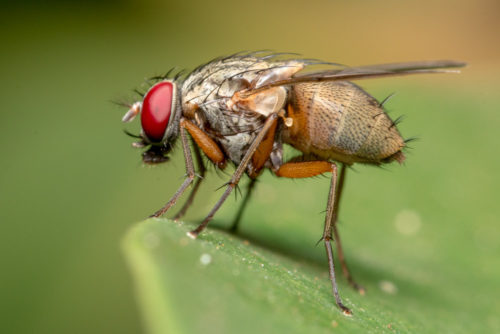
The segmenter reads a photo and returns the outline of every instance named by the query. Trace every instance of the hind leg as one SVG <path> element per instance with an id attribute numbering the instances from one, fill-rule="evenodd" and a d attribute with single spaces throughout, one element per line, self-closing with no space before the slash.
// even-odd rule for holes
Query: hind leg
<path id="1" fill-rule="evenodd" d="M 335 199 L 334 208 L 332 219 L 333 235 L 337 250 L 338 257 L 339 259 L 343 274 L 347 279 L 349 284 L 361 294 L 364 295 L 365 291 L 364 287 L 356 283 L 352 276 L 345 260 L 344 254 L 340 237 L 337 227 L 338 218 L 339 210 L 339 205 L 341 197 L 344 184 L 346 170 L 346 166 L 342 163 L 338 184 L 336 191 Z"/>

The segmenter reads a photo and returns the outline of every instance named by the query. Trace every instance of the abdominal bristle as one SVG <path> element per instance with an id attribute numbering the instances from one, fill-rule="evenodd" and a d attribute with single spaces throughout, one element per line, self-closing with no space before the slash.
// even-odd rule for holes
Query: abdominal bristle
<path id="1" fill-rule="evenodd" d="M 391 160 L 395 160 L 396 161 L 400 164 L 402 164 L 405 160 L 406 158 L 403 152 L 402 151 L 398 151 L 390 157 Z"/>

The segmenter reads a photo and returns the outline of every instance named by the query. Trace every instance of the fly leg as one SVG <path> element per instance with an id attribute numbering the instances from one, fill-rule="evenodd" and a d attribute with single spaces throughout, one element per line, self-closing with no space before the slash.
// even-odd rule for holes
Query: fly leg
<path id="1" fill-rule="evenodd" d="M 337 165 L 326 161 L 310 161 L 308 162 L 287 163 L 281 166 L 276 173 L 277 176 L 291 178 L 304 178 L 319 175 L 328 172 L 332 172 L 331 183 L 327 205 L 324 230 L 322 238 L 324 242 L 329 264 L 329 274 L 332 286 L 332 290 L 336 303 L 345 315 L 352 315 L 352 311 L 343 304 L 338 291 L 336 280 L 333 253 L 331 244 L 332 236 L 332 230 L 334 226 L 333 221 L 336 199 Z"/>
<path id="2" fill-rule="evenodd" d="M 247 192 L 240 207 L 234 220 L 232 225 L 229 230 L 234 233 L 237 229 L 242 216 L 256 183 L 256 180 L 260 173 L 266 162 L 269 158 L 273 149 L 275 141 L 275 137 L 277 122 L 275 121 L 269 128 L 269 129 L 256 149 L 254 154 L 252 155 L 250 167 L 246 169 L 250 178 L 250 181 L 247 188 Z"/>
<path id="3" fill-rule="evenodd" d="M 342 270 L 343 274 L 346 278 L 351 286 L 358 291 L 361 295 L 365 295 L 365 289 L 360 285 L 356 283 L 352 276 L 345 260 L 341 241 L 337 227 L 338 218 L 339 214 L 339 205 L 341 197 L 344 184 L 346 169 L 345 164 L 342 164 L 339 178 L 338 185 L 336 188 L 334 207 L 333 215 L 331 224 L 333 228 L 333 234 L 336 245 L 338 256 Z"/>
<path id="4" fill-rule="evenodd" d="M 268 116 L 262 128 L 248 149 L 238 167 L 233 175 L 231 179 L 228 183 L 225 191 L 219 200 L 212 209 L 204 220 L 200 224 L 197 228 L 192 231 L 188 232 L 188 236 L 195 238 L 203 231 L 213 217 L 217 211 L 227 198 L 238 183 L 240 179 L 245 171 L 253 155 L 263 140 L 266 134 L 271 127 L 275 127 L 275 122 L 276 124 L 278 115 L 274 113 Z"/>
<path id="5" fill-rule="evenodd" d="M 192 182 L 196 176 L 193 164 L 191 151 L 189 147 L 189 143 L 187 138 L 186 131 L 190 134 L 194 141 L 208 157 L 210 159 L 218 166 L 222 168 L 225 164 L 225 158 L 222 152 L 215 142 L 206 134 L 189 120 L 182 118 L 180 121 L 180 135 L 184 154 L 187 178 L 171 199 L 160 209 L 149 217 L 158 217 L 162 215 L 172 207 Z"/>
<path id="6" fill-rule="evenodd" d="M 194 143 L 193 148 L 194 154 L 199 174 L 190 193 L 188 198 L 181 209 L 179 211 L 173 218 L 173 220 L 177 221 L 183 217 L 192 203 L 202 181 L 205 175 L 206 169 L 204 164 L 202 158 L 199 147 Z"/>
<path id="7" fill-rule="evenodd" d="M 180 128 L 180 134 L 183 151 L 185 161 L 186 171 L 186 178 L 180 187 L 170 200 L 160 209 L 149 217 L 158 217 L 162 215 L 166 212 L 175 204 L 178 199 L 192 182 L 195 177 L 195 173 L 192 158 L 191 150 L 190 150 L 185 128 L 182 125 Z"/>
<path id="8" fill-rule="evenodd" d="M 243 201 L 240 206 L 236 216 L 229 230 L 234 234 L 237 230 L 247 204 L 250 198 L 256 183 L 256 179 L 255 178 L 251 178 L 249 183 L 247 187 L 247 191 L 243 200 Z"/>

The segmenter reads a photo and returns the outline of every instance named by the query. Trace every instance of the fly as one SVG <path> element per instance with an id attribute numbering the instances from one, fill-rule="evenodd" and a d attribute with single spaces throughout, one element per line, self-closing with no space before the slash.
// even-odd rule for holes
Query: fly
<path id="1" fill-rule="evenodd" d="M 194 186 L 186 202 L 174 219 L 181 218 L 192 203 L 205 173 L 202 153 L 218 168 L 223 169 L 230 161 L 236 168 L 221 197 L 199 226 L 187 234 L 194 239 L 200 234 L 245 174 L 251 179 L 248 190 L 236 219 L 235 229 L 258 177 L 266 168 L 278 177 L 293 178 L 307 178 L 327 173 L 331 174 L 324 229 L 322 237 L 327 254 L 333 294 L 337 305 L 347 316 L 353 313 L 343 304 L 337 289 L 331 240 L 335 242 L 342 270 L 350 285 L 363 294 L 365 290 L 355 282 L 346 264 L 336 223 L 338 208 L 346 173 L 346 167 L 356 163 L 379 165 L 395 161 L 402 163 L 405 158 L 403 151 L 406 143 L 381 103 L 349 80 L 409 75 L 414 74 L 458 72 L 449 68 L 463 67 L 464 63 L 449 60 L 399 63 L 357 67 L 347 67 L 311 59 L 283 58 L 283 54 L 265 54 L 254 52 L 218 58 L 198 67 L 185 77 L 168 75 L 153 78 L 154 82 L 146 93 L 141 95 L 142 99 L 130 105 L 122 121 L 129 122 L 140 114 L 142 128 L 139 141 L 133 146 L 149 148 L 142 154 L 143 162 L 151 164 L 165 162 L 168 154 L 175 141 L 180 138 L 186 166 L 186 179 L 168 202 L 150 217 L 158 217 L 167 212 L 194 181 Z M 288 161 L 283 160 L 283 144 L 291 145 L 302 154 Z M 327 66 L 327 69 L 313 70 L 318 66 Z M 191 153 L 190 140 L 194 143 Z"/>

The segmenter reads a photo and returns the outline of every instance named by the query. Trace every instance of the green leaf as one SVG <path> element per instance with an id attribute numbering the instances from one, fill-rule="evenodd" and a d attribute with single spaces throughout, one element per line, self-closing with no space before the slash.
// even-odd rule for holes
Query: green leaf
<path id="1" fill-rule="evenodd" d="M 185 233 L 195 226 L 162 219 L 150 219 L 132 228 L 124 241 L 124 248 L 136 282 L 138 299 L 148 332 L 153 333 L 383 333 L 431 332 L 442 333 L 472 332 L 481 325 L 467 322 L 469 316 L 442 294 L 446 288 L 416 276 L 413 280 L 403 274 L 375 273 L 361 276 L 367 289 L 367 294 L 362 296 L 348 286 L 344 280 L 340 278 L 340 291 L 344 301 L 355 313 L 352 317 L 345 316 L 338 309 L 331 294 L 326 261 L 314 262 L 293 258 L 217 229 L 208 229 L 195 240 L 188 238 Z M 384 281 L 373 280 L 369 277 L 386 276 Z M 419 279 L 426 284 L 418 284 Z"/>

